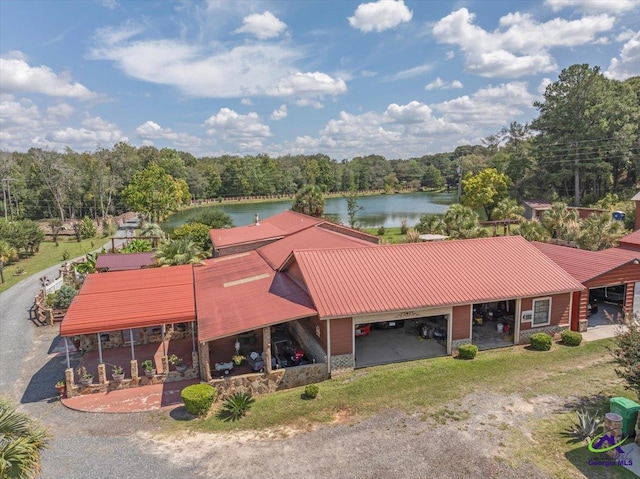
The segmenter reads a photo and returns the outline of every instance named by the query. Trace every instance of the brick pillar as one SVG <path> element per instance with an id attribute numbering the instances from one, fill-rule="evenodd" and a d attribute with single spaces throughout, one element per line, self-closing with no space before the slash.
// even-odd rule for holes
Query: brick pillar
<path id="1" fill-rule="evenodd" d="M 106 372 L 106 365 L 103 363 L 98 365 L 98 374 L 99 384 L 103 385 L 107 383 Z"/>
<path id="2" fill-rule="evenodd" d="M 272 371 L 271 356 L 271 331 L 270 327 L 264 327 L 263 330 L 263 350 L 265 366 L 265 372 L 269 375 Z"/>
<path id="3" fill-rule="evenodd" d="M 65 370 L 65 379 L 67 387 L 67 389 L 69 389 L 73 387 L 75 387 L 75 377 L 73 368 L 69 368 Z"/>
<path id="4" fill-rule="evenodd" d="M 169 373 L 169 367 L 168 358 L 167 356 L 163 356 L 161 359 L 163 374 L 166 375 Z"/>
<path id="5" fill-rule="evenodd" d="M 193 351 L 192 354 L 192 367 L 197 370 L 199 367 L 199 360 L 198 353 L 195 351 Z"/>
<path id="6" fill-rule="evenodd" d="M 139 378 L 138 367 L 138 363 L 136 359 L 130 361 L 131 375 L 132 381 L 137 381 Z"/>

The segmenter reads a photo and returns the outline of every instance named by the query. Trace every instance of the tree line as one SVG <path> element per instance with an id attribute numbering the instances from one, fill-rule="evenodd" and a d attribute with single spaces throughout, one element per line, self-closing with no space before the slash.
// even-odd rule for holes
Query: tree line
<path id="1" fill-rule="evenodd" d="M 141 201 L 147 201 L 156 221 L 161 216 L 156 204 L 163 203 L 170 209 L 190 200 L 257 195 L 293 194 L 306 185 L 316 185 L 322 193 L 383 189 L 390 193 L 400 188 L 433 189 L 456 187 L 461 177 L 468 179 L 490 168 L 506 178 L 506 190 L 509 196 L 518 200 L 529 198 L 561 199 L 574 204 L 592 204 L 612 192 L 627 198 L 635 188 L 640 175 L 640 76 L 622 82 L 605 78 L 597 67 L 574 65 L 561 72 L 558 80 L 547 87 L 543 100 L 534 104 L 540 114 L 529 124 L 513 123 L 475 145 L 458 146 L 454 151 L 404 159 L 388 159 L 378 154 L 338 160 L 321 153 L 310 155 L 285 155 L 274 158 L 266 154 L 196 158 L 188 152 L 149 146 L 135 147 L 124 142 L 94 151 L 78 152 L 69 149 L 59 152 L 33 148 L 25 152 L 0 151 L 0 176 L 4 217 L 16 219 L 104 217 L 125 211 Z M 151 172 L 164 185 L 162 193 L 153 198 L 141 198 L 138 193 L 152 184 L 143 172 Z M 468 181 L 467 188 L 475 185 Z"/>

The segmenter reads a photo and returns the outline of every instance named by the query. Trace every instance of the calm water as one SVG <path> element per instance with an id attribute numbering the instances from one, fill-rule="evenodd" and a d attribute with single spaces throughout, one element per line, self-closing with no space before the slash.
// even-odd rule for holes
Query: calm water
<path id="1" fill-rule="evenodd" d="M 390 195 L 363 196 L 358 199 L 358 203 L 362 208 L 358 213 L 356 217 L 359 227 L 376 227 L 382 225 L 386 227 L 400 227 L 403 219 L 407 221 L 408 226 L 413 227 L 419 220 L 420 216 L 426 213 L 443 214 L 447 211 L 448 207 L 456 201 L 456 192 L 435 194 L 422 192 Z M 218 208 L 230 215 L 236 227 L 253 223 L 255 213 L 259 214 L 260 218 L 266 218 L 291 208 L 292 200 L 249 204 L 239 204 L 227 203 L 214 206 L 205 206 L 182 211 L 170 216 L 164 224 L 167 228 L 171 229 L 185 223 L 202 210 L 208 208 Z M 345 198 L 330 198 L 325 201 L 325 214 L 339 220 L 344 224 L 348 226 L 347 202 Z"/>

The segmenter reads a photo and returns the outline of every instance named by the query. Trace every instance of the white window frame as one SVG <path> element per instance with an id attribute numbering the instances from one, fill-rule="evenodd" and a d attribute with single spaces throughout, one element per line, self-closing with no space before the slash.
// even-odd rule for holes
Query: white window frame
<path id="1" fill-rule="evenodd" d="M 538 327 L 542 327 L 550 325 L 551 321 L 552 301 L 552 297 L 546 297 L 542 298 L 537 298 L 532 301 L 532 308 L 533 314 L 531 320 L 531 328 Z M 542 323 L 536 323 L 536 302 L 548 301 L 549 305 L 547 313 L 547 318 L 546 322 Z"/>

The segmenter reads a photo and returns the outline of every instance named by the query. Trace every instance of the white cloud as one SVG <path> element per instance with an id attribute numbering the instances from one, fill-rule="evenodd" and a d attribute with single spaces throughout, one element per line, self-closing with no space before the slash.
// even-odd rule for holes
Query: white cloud
<path id="1" fill-rule="evenodd" d="M 218 113 L 209 117 L 204 123 L 207 135 L 226 142 L 232 143 L 241 150 L 246 151 L 254 151 L 262 148 L 265 140 L 272 136 L 269 126 L 263 123 L 258 114 L 254 112 L 244 115 L 238 113 L 228 108 L 221 108 Z"/>
<path id="2" fill-rule="evenodd" d="M 308 55 L 303 48 L 289 45 L 269 44 L 242 45 L 226 50 L 218 44 L 206 47 L 177 40 L 147 40 L 133 41 L 127 32 L 123 33 L 124 40 L 108 43 L 118 38 L 118 33 L 112 29 L 107 36 L 108 40 L 92 50 L 93 59 L 112 60 L 123 71 L 131 77 L 153 83 L 175 86 L 187 95 L 199 97 L 226 98 L 247 98 L 254 95 L 301 97 L 343 94 L 348 90 L 344 80 L 319 72 L 299 72 L 294 63 Z"/>
<path id="3" fill-rule="evenodd" d="M 635 9 L 640 5 L 640 0 L 545 0 L 545 4 L 551 7 L 552 11 L 556 12 L 568 7 L 576 7 L 578 10 L 590 12 L 606 12 L 619 13 Z"/>
<path id="4" fill-rule="evenodd" d="M 601 37 L 600 37 L 593 41 L 592 43 L 598 45 L 606 45 L 610 43 L 610 41 L 609 37 L 605 36 Z"/>
<path id="5" fill-rule="evenodd" d="M 455 52 L 453 51 L 448 51 L 445 56 L 446 60 L 450 60 L 454 58 L 455 56 Z"/>
<path id="6" fill-rule="evenodd" d="M 422 65 L 401 71 L 391 75 L 386 76 L 381 80 L 386 81 L 394 81 L 407 79 L 419 76 L 433 69 L 433 65 Z"/>
<path id="7" fill-rule="evenodd" d="M 58 129 L 47 134 L 45 137 L 47 141 L 58 144 L 58 146 L 74 146 L 94 148 L 99 145 L 106 145 L 110 146 L 117 142 L 126 140 L 122 133 L 115 124 L 104 120 L 98 116 L 94 117 L 88 116 L 82 121 L 82 128 L 75 128 L 69 127 Z"/>
<path id="8" fill-rule="evenodd" d="M 54 117 L 61 118 L 65 119 L 70 117 L 75 111 L 73 107 L 65 103 L 62 103 L 48 107 L 46 111 L 50 115 Z"/>
<path id="9" fill-rule="evenodd" d="M 243 98 L 240 100 L 240 104 L 243 105 L 253 105 L 253 103 L 251 99 L 249 98 Z"/>
<path id="10" fill-rule="evenodd" d="M 272 120 L 276 121 L 281 120 L 287 117 L 288 113 L 286 104 L 282 104 L 278 109 L 273 111 L 270 117 Z"/>
<path id="11" fill-rule="evenodd" d="M 552 83 L 552 79 L 546 77 L 541 80 L 539 85 L 537 89 L 538 92 L 543 95 L 545 92 L 548 85 Z"/>
<path id="12" fill-rule="evenodd" d="M 266 39 L 275 38 L 279 36 L 287 29 L 287 25 L 275 16 L 270 11 L 266 11 L 262 14 L 253 14 L 246 16 L 243 20 L 243 26 L 239 28 L 234 32 L 239 33 L 248 33 L 253 35 L 257 38 L 262 40 Z"/>
<path id="13" fill-rule="evenodd" d="M 200 138 L 186 133 L 179 133 L 174 131 L 169 128 L 163 128 L 158 124 L 149 120 L 136 128 L 136 133 L 139 138 L 147 141 L 161 139 L 172 141 L 176 147 L 193 148 L 201 145 L 202 141 Z"/>
<path id="14" fill-rule="evenodd" d="M 11 56 L 0 57 L 0 87 L 2 91 L 10 93 L 19 92 L 39 93 L 51 96 L 74 98 L 85 100 L 93 98 L 97 95 L 78 82 L 73 82 L 68 73 L 57 74 L 46 66 L 33 67 L 29 65 L 24 57 L 21 58 L 17 55 L 21 52 L 12 52 Z"/>
<path id="15" fill-rule="evenodd" d="M 366 33 L 373 31 L 380 32 L 397 27 L 400 23 L 409 22 L 412 18 L 413 12 L 405 5 L 403 0 L 380 0 L 377 2 L 360 4 L 354 13 L 354 16 L 348 18 L 350 25 L 354 28 Z"/>
<path id="16" fill-rule="evenodd" d="M 444 81 L 439 77 L 435 77 L 437 78 L 425 86 L 425 90 L 430 91 L 428 90 L 441 89 L 456 89 L 463 88 L 463 84 L 458 80 L 453 80 L 452 82 L 448 83 Z"/>
<path id="17" fill-rule="evenodd" d="M 114 10 L 118 5 L 117 0 L 99 0 L 99 3 L 103 6 L 111 10 Z"/>
<path id="18" fill-rule="evenodd" d="M 475 24 L 475 15 L 470 13 L 466 8 L 461 8 L 438 21 L 431 31 L 440 43 L 457 45 L 465 55 L 466 69 L 486 77 L 515 77 L 556 70 L 557 66 L 555 60 L 549 52 L 552 47 L 571 47 L 593 42 L 598 33 L 609 31 L 613 27 L 615 18 L 605 14 L 585 16 L 577 20 L 568 20 L 556 18 L 543 23 L 537 22 L 530 14 L 510 13 L 500 18 L 498 29 L 490 32 Z"/>
<path id="19" fill-rule="evenodd" d="M 630 77 L 637 75 L 640 75 L 640 30 L 622 47 L 619 57 L 613 58 L 610 63 L 608 70 L 604 72 L 604 75 L 610 78 L 618 80 L 625 80 Z"/>
<path id="20" fill-rule="evenodd" d="M 617 42 L 625 42 L 630 39 L 633 38 L 636 33 L 633 30 L 627 29 L 618 34 L 615 38 Z"/>
<path id="21" fill-rule="evenodd" d="M 362 77 L 364 77 L 368 78 L 377 76 L 378 74 L 377 72 L 366 70 L 361 70 L 360 74 L 361 74 Z"/>
<path id="22" fill-rule="evenodd" d="M 485 125 L 489 124 L 506 125 L 516 117 L 533 108 L 533 103 L 536 98 L 528 91 L 526 82 L 511 82 L 501 84 L 495 87 L 489 86 L 480 89 L 471 95 L 465 95 L 457 98 L 432 105 L 433 109 L 442 114 L 445 120 L 455 123 L 471 123 L 475 125 Z"/>

